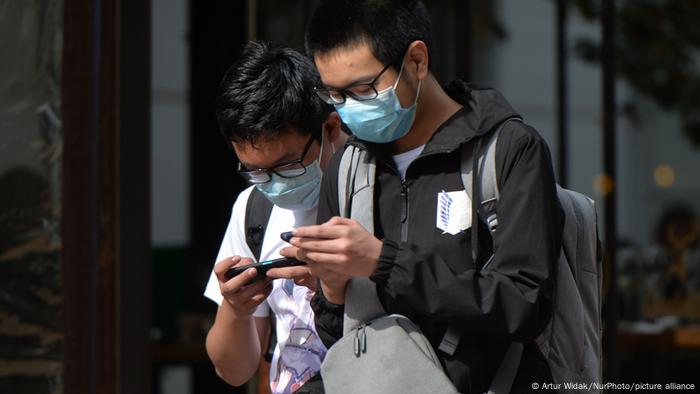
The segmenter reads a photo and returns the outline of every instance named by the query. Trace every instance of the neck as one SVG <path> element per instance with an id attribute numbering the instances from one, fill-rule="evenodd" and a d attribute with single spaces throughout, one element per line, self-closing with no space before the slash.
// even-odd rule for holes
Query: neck
<path id="1" fill-rule="evenodd" d="M 403 137 L 393 142 L 390 147 L 391 154 L 399 154 L 418 147 L 427 143 L 427 142 L 442 124 L 458 111 L 462 106 L 450 98 L 441 87 L 430 72 L 423 82 L 420 95 L 418 99 L 415 120 L 409 132 Z"/>

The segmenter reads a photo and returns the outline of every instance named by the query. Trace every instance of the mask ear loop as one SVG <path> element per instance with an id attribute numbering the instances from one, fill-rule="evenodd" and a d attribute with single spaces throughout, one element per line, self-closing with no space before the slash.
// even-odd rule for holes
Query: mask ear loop
<path id="1" fill-rule="evenodd" d="M 404 68 L 405 62 L 405 58 L 404 58 L 401 65 L 399 74 L 398 75 L 397 79 L 394 84 L 393 87 L 393 89 L 397 89 L 396 88 L 400 79 L 402 75 L 402 72 Z"/>
<path id="2" fill-rule="evenodd" d="M 399 74 L 396 81 L 393 86 L 394 91 L 395 90 L 402 75 L 403 70 L 405 65 L 405 58 L 403 59 Z M 416 94 L 413 105 L 417 103 L 418 98 L 422 84 L 422 80 L 419 80 L 417 89 Z"/>
<path id="3" fill-rule="evenodd" d="M 319 154 L 319 160 L 322 155 L 323 153 L 324 144 L 326 139 L 324 134 L 324 127 L 322 124 L 321 133 L 321 144 Z"/>
<path id="4" fill-rule="evenodd" d="M 413 105 L 416 105 L 420 92 L 422 84 L 422 80 L 419 80 L 417 89 L 416 94 Z"/>
<path id="5" fill-rule="evenodd" d="M 320 153 L 319 158 L 321 154 L 322 155 L 326 139 L 327 139 L 324 132 L 324 128 L 322 125 L 321 136 L 321 142 Z M 329 140 L 329 143 L 331 147 L 331 156 L 335 154 L 336 152 L 336 148 L 332 141 L 331 143 Z M 330 132 L 328 132 L 329 137 L 330 136 Z"/>
<path id="6" fill-rule="evenodd" d="M 321 134 L 321 143 L 318 159 L 320 163 L 320 160 L 322 155 L 323 155 L 326 138 L 324 131 L 324 127 L 322 125 Z M 329 143 L 331 147 L 331 158 L 336 152 L 336 148 L 332 141 L 331 143 L 329 140 Z M 328 134 L 330 135 L 330 131 Z"/>

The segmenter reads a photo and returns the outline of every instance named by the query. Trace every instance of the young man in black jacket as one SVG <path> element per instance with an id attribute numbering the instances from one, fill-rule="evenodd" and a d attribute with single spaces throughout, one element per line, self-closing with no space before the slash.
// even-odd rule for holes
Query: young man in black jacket
<path id="1" fill-rule="evenodd" d="M 320 0 L 307 29 L 306 45 L 322 77 L 316 93 L 334 106 L 355 137 L 349 142 L 374 154 L 377 163 L 376 184 L 374 188 L 374 236 L 355 221 L 340 217 L 337 184 L 340 155 L 335 156 L 324 176 L 319 204 L 318 225 L 295 229 L 292 246 L 281 253 L 307 261 L 313 273 L 321 279 L 321 289 L 312 302 L 316 316 L 316 329 L 328 347 L 341 337 L 346 284 L 351 277 L 368 277 L 375 283 L 379 298 L 387 313 L 401 313 L 414 321 L 437 350 L 447 327 L 458 328 L 461 338 L 455 354 L 437 353 L 449 377 L 461 393 L 486 393 L 511 340 L 526 344 L 512 392 L 529 391 L 533 382 L 548 382 L 551 374 L 535 342 L 550 318 L 555 263 L 559 256 L 563 226 L 549 151 L 543 138 L 532 128 L 517 120 L 505 123 L 496 147 L 496 173 L 500 193 L 498 229 L 493 238 L 482 220 L 472 219 L 478 228 L 479 252 L 475 262 L 471 252 L 471 220 L 466 215 L 440 216 L 441 192 L 470 208 L 460 175 L 460 149 L 517 114 L 498 92 L 454 82 L 445 91 L 430 72 L 431 22 L 424 5 L 418 0 Z M 480 270 L 493 253 L 487 270 Z"/>

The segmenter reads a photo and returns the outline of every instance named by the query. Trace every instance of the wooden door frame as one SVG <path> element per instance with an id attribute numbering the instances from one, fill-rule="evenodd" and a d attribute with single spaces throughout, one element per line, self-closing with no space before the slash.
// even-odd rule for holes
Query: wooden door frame
<path id="1" fill-rule="evenodd" d="M 64 331 L 64 364 L 63 377 L 64 393 L 150 393 L 150 342 L 149 335 L 151 316 L 150 265 L 150 2 L 138 0 L 64 0 L 63 58 L 62 65 L 62 110 L 64 137 L 62 190 L 62 255 Z"/>

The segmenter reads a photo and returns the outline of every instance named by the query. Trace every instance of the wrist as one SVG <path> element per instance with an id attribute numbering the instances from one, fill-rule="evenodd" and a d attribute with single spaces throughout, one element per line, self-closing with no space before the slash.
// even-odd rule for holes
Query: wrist
<path id="1" fill-rule="evenodd" d="M 225 298 L 221 305 L 221 309 L 223 309 L 226 317 L 230 320 L 234 322 L 239 322 L 245 320 L 252 319 L 253 313 L 255 309 L 248 310 L 248 308 L 242 309 L 244 308 L 237 307 L 231 302 L 226 299 Z"/>
<path id="2" fill-rule="evenodd" d="M 396 257 L 400 249 L 399 244 L 389 239 L 384 239 L 382 242 L 382 246 L 377 265 L 374 272 L 371 275 L 369 279 L 380 285 L 385 286 L 395 265 Z"/>
<path id="3" fill-rule="evenodd" d="M 365 272 L 361 272 L 363 277 L 368 277 L 372 276 L 378 267 L 379 261 L 383 247 L 383 241 L 376 238 L 373 238 L 371 245 L 368 249 L 368 252 L 366 256 L 368 262 L 366 266 Z"/>
<path id="4" fill-rule="evenodd" d="M 326 300 L 333 304 L 339 305 L 343 305 L 345 302 L 345 289 L 347 284 L 347 280 L 342 282 L 331 283 L 321 280 L 321 286 L 324 297 Z"/>

